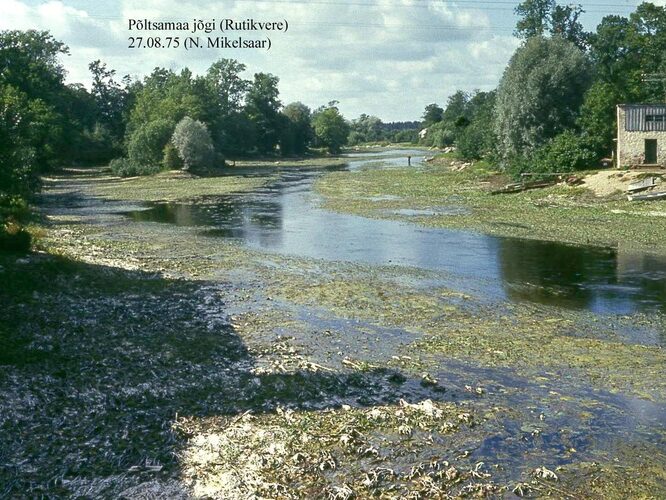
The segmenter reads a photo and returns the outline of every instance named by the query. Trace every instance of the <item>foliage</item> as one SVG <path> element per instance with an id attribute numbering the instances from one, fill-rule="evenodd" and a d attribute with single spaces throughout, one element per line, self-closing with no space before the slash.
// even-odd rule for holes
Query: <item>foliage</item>
<path id="1" fill-rule="evenodd" d="M 329 152 L 334 154 L 339 153 L 341 149 L 347 142 L 347 138 L 350 131 L 350 127 L 338 110 L 337 106 L 337 102 L 333 101 L 326 106 L 318 109 L 313 116 L 313 127 L 318 144 L 328 149 Z"/>
<path id="2" fill-rule="evenodd" d="M 254 75 L 254 80 L 247 94 L 247 110 L 248 116 L 255 128 L 255 140 L 258 151 L 262 153 L 272 152 L 279 141 L 281 124 L 282 124 L 279 112 L 281 104 L 278 98 L 279 92 L 277 87 L 279 80 L 276 76 L 264 73 L 258 73 Z"/>
<path id="3" fill-rule="evenodd" d="M 516 25 L 515 36 L 527 40 L 533 37 L 543 37 L 548 34 L 561 37 L 573 43 L 581 49 L 586 48 L 588 42 L 589 34 L 585 32 L 579 20 L 584 11 L 580 5 L 558 5 L 555 0 L 524 0 L 515 8 L 515 12 L 520 18 Z"/>
<path id="4" fill-rule="evenodd" d="M 167 121 L 173 124 L 177 123 L 186 116 L 199 120 L 208 121 L 216 108 L 206 105 L 210 102 L 206 87 L 201 79 L 194 79 L 190 70 L 185 68 L 178 75 L 172 71 L 157 67 L 150 75 L 146 77 L 136 90 L 136 96 L 134 105 L 130 113 L 127 132 L 131 139 L 136 130 L 145 125 L 154 121 Z"/>
<path id="5" fill-rule="evenodd" d="M 281 112 L 284 124 L 280 140 L 281 150 L 283 154 L 302 154 L 306 152 L 308 145 L 313 138 L 314 134 L 311 123 L 311 117 L 312 113 L 309 107 L 300 102 L 295 102 L 287 105 Z"/>
<path id="6" fill-rule="evenodd" d="M 458 153 L 462 158 L 472 160 L 480 159 L 493 153 L 495 148 L 495 133 L 493 124 L 496 98 L 496 93 L 494 92 L 478 92 L 471 97 L 466 106 L 465 115 L 469 116 L 469 123 L 462 128 L 457 137 L 456 144 L 458 149 Z"/>
<path id="7" fill-rule="evenodd" d="M 171 141 L 178 152 L 178 155 L 183 162 L 183 168 L 186 170 L 197 168 L 210 168 L 213 161 L 214 151 L 210 134 L 205 124 L 186 116 L 176 126 Z"/>
<path id="8" fill-rule="evenodd" d="M 53 164 L 67 154 L 68 138 L 65 133 L 70 123 L 68 106 L 70 102 L 67 88 L 64 84 L 65 71 L 58 59 L 60 55 L 69 53 L 67 47 L 53 38 L 48 32 L 31 30 L 25 31 L 0 31 L 0 88 L 10 86 L 19 91 L 25 96 L 25 100 L 33 108 L 32 113 L 37 116 L 40 123 L 38 130 L 30 132 L 28 142 L 34 147 L 35 163 L 40 168 Z"/>
<path id="9" fill-rule="evenodd" d="M 425 137 L 421 142 L 424 146 L 442 148 L 451 146 L 455 143 L 456 133 L 455 135 L 454 125 L 444 121 L 440 121 L 428 127 Z"/>
<path id="10" fill-rule="evenodd" d="M 131 177 L 145 175 L 151 175 L 160 171 L 159 166 L 138 164 L 125 157 L 113 159 L 109 164 L 109 167 L 113 174 L 122 177 Z"/>
<path id="11" fill-rule="evenodd" d="M 36 190 L 38 186 L 38 180 L 35 161 L 34 135 L 42 136 L 38 130 L 41 126 L 39 118 L 43 111 L 42 101 L 30 101 L 26 95 L 12 86 L 2 86 L 0 90 L 0 152 L 0 200 L 16 195 L 26 197 Z"/>
<path id="12" fill-rule="evenodd" d="M 365 142 L 375 142 L 383 140 L 385 138 L 382 121 L 378 117 L 365 114 L 363 114 L 357 119 L 352 121 L 351 126 L 351 132 L 349 138 L 349 143 L 353 145 Z"/>
<path id="13" fill-rule="evenodd" d="M 105 130 L 104 142 L 107 148 L 117 151 L 121 149 L 122 140 L 125 132 L 127 105 L 130 99 L 127 78 L 124 86 L 115 81 L 115 70 L 109 69 L 99 59 L 89 64 L 89 69 L 92 75 L 92 90 L 91 94 L 95 102 L 97 117 L 96 130 Z"/>
<path id="14" fill-rule="evenodd" d="M 426 106 L 424 112 L 423 117 L 423 126 L 427 128 L 432 125 L 441 121 L 443 116 L 444 109 L 439 106 L 435 103 L 433 103 Z"/>
<path id="15" fill-rule="evenodd" d="M 158 169 L 162 163 L 163 151 L 166 144 L 170 139 L 174 129 L 173 123 L 165 119 L 157 119 L 141 126 L 131 135 L 128 145 L 128 155 L 130 162 L 147 171 L 152 171 Z"/>
<path id="16" fill-rule="evenodd" d="M 418 130 L 414 129 L 409 129 L 405 130 L 400 130 L 394 133 L 393 138 L 393 142 L 398 143 L 418 143 L 419 137 Z"/>
<path id="17" fill-rule="evenodd" d="M 29 232 L 24 229 L 18 224 L 11 222 L 4 224 L 4 227 L 0 227 L 0 251 L 16 252 L 21 253 L 25 253 L 29 251 L 31 246 L 31 236 Z"/>
<path id="18" fill-rule="evenodd" d="M 534 37 L 528 40 L 513 56 L 502 78 L 497 92 L 496 115 L 496 131 L 498 138 L 498 152 L 505 162 L 510 158 L 522 155 L 529 155 L 554 137 L 575 125 L 582 99 L 590 84 L 590 70 L 587 58 L 576 46 L 558 36 L 550 38 Z"/>
<path id="19" fill-rule="evenodd" d="M 616 105 L 624 101 L 623 97 L 616 87 L 602 81 L 596 81 L 585 94 L 578 121 L 578 126 L 585 137 L 589 146 L 596 154 L 597 158 L 611 155 L 614 145 L 613 141 L 616 134 Z"/>
<path id="20" fill-rule="evenodd" d="M 544 173 L 573 172 L 579 170 L 589 169 L 595 166 L 597 157 L 594 150 L 590 146 L 585 137 L 570 130 L 567 130 L 550 141 L 536 151 L 531 156 L 517 159 L 513 162 L 511 171 L 515 175 L 523 172 Z"/>
<path id="21" fill-rule="evenodd" d="M 163 156 L 162 163 L 165 170 L 177 170 L 183 168 L 183 162 L 179 155 L 178 151 L 175 147 L 171 141 L 165 145 L 163 152 Z"/>

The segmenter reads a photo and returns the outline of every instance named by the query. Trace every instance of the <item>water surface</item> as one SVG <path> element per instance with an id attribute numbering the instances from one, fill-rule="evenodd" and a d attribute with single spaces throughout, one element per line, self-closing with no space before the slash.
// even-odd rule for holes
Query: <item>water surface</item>
<path id="1" fill-rule="evenodd" d="M 319 208 L 318 200 L 312 189 L 313 182 L 331 168 L 301 170 L 294 166 L 278 169 L 278 179 L 247 193 L 207 198 L 195 203 L 151 203 L 147 209 L 131 211 L 127 215 L 137 221 L 166 223 L 199 228 L 207 235 L 238 240 L 249 247 L 303 257 L 381 265 L 411 266 L 441 273 L 443 284 L 493 300 L 529 301 L 603 313 L 627 314 L 638 311 L 666 311 L 666 259 L 648 254 L 624 252 L 611 249 L 565 245 L 559 243 L 492 236 L 467 231 L 426 228 L 404 222 L 370 219 L 352 215 L 335 213 Z M 364 168 L 391 168 L 407 165 L 407 155 L 412 157 L 412 169 L 420 169 L 426 152 L 417 150 L 364 153 L 364 159 L 352 158 L 344 169 L 353 171 Z M 275 169 L 246 170 L 243 175 L 262 176 L 275 175 Z M 449 211 L 455 216 L 456 207 L 433 207 L 432 214 Z"/>

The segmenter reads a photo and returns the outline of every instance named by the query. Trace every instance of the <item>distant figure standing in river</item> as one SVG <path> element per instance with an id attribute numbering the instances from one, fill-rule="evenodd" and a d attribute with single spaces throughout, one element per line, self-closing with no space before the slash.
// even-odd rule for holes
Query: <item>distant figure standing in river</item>
<path id="1" fill-rule="evenodd" d="M 411 166 L 411 156 L 409 156 L 407 157 L 408 161 L 408 166 Z"/>

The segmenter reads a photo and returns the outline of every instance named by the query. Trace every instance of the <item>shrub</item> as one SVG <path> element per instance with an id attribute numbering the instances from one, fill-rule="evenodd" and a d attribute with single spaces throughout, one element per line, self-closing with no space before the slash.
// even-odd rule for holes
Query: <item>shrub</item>
<path id="1" fill-rule="evenodd" d="M 421 142 L 424 146 L 442 148 L 453 145 L 455 140 L 455 133 L 449 125 L 448 123 L 442 121 L 430 126 L 425 137 Z"/>
<path id="2" fill-rule="evenodd" d="M 108 164 L 113 174 L 122 177 L 128 177 L 154 174 L 160 171 L 161 169 L 159 165 L 155 166 L 147 165 L 140 165 L 127 158 L 118 158 L 113 160 Z"/>
<path id="3" fill-rule="evenodd" d="M 567 130 L 553 139 L 545 145 L 538 149 L 530 157 L 514 157 L 510 163 L 510 172 L 517 176 L 522 172 L 543 173 L 572 172 L 593 167 L 597 159 L 597 155 L 587 139 L 570 130 Z"/>
<path id="4" fill-rule="evenodd" d="M 169 170 L 175 170 L 183 168 L 183 163 L 174 145 L 169 141 L 164 148 L 162 162 L 164 169 Z"/>
<path id="5" fill-rule="evenodd" d="M 205 124 L 186 116 L 176 125 L 171 141 L 183 162 L 183 169 L 188 170 L 195 168 L 211 168 L 214 157 L 214 150 L 210 134 Z"/>

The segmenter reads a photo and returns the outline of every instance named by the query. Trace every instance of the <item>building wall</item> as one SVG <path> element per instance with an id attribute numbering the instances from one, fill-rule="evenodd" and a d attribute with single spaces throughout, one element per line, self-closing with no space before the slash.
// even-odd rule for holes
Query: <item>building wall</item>
<path id="1" fill-rule="evenodd" d="M 617 140 L 617 167 L 628 167 L 641 165 L 645 163 L 645 139 L 657 139 L 657 163 L 666 167 L 666 132 L 655 131 L 647 132 L 629 131 L 625 130 L 626 111 L 622 106 L 618 106 L 617 127 L 618 127 Z"/>

